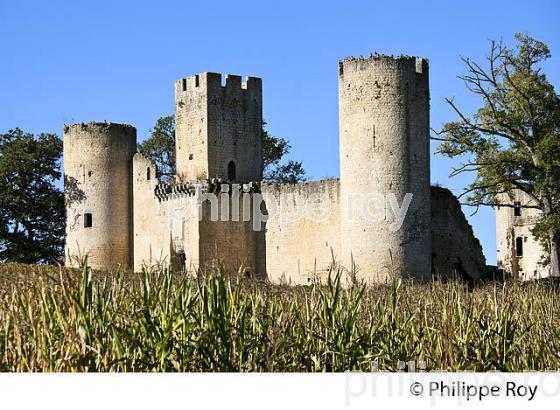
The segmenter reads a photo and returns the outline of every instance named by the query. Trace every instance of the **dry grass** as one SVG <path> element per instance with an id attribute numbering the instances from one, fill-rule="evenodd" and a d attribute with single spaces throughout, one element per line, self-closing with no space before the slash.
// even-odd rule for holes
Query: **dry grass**
<path id="1" fill-rule="evenodd" d="M 205 278 L 191 278 L 165 271 L 136 274 L 117 272 L 110 274 L 25 265 L 0 265 L 0 371 L 319 371 L 370 370 L 375 361 L 381 369 L 396 370 L 398 361 L 424 361 L 429 369 L 489 371 L 555 370 L 560 369 L 560 318 L 557 286 L 544 283 L 522 284 L 516 283 L 490 284 L 471 290 L 457 283 L 416 284 L 398 281 L 388 285 L 342 287 L 335 274 L 327 285 L 289 288 L 216 273 Z"/>

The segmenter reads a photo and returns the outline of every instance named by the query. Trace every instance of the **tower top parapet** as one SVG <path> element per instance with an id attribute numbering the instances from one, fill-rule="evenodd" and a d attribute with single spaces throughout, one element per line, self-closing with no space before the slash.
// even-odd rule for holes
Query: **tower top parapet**
<path id="1" fill-rule="evenodd" d="M 393 67 L 397 66 L 408 67 L 413 67 L 417 74 L 427 73 L 429 64 L 428 59 L 423 57 L 404 55 L 397 56 L 374 53 L 366 57 L 362 56 L 356 57 L 348 57 L 339 61 L 339 76 L 343 77 L 345 72 L 352 71 L 361 71 L 369 68 L 373 66 L 380 67 L 378 66 Z"/>
<path id="2" fill-rule="evenodd" d="M 132 125 L 126 124 L 107 122 L 101 122 L 91 121 L 87 123 L 64 124 L 64 133 L 67 133 L 71 131 L 82 131 L 93 130 L 97 131 L 108 130 L 118 130 L 122 131 L 126 133 L 135 133 L 136 129 Z"/>
<path id="3" fill-rule="evenodd" d="M 262 90 L 262 79 L 257 77 L 246 77 L 244 82 L 242 77 L 238 75 L 227 74 L 222 79 L 222 74 L 211 72 L 204 72 L 199 74 L 186 77 L 175 81 L 175 90 L 185 92 L 195 89 L 219 89 L 236 91 L 237 90 Z"/>

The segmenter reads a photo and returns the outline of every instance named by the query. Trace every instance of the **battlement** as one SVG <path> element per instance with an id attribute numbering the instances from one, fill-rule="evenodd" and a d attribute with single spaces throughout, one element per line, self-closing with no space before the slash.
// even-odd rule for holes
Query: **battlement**
<path id="1" fill-rule="evenodd" d="M 219 73 L 206 72 L 175 81 L 175 92 L 177 173 L 185 180 L 195 180 L 211 178 L 221 178 L 241 182 L 261 179 L 262 174 L 261 132 L 262 128 L 262 82 L 260 78 L 250 77 L 244 82 L 241 76 L 235 75 L 223 76 Z"/>
<path id="2" fill-rule="evenodd" d="M 338 65 L 339 69 L 339 77 L 343 78 L 346 73 L 361 71 L 373 68 L 382 69 L 401 69 L 414 71 L 418 74 L 428 73 L 429 65 L 428 59 L 421 57 L 404 55 L 396 56 L 379 54 L 375 53 L 367 57 L 348 57 L 339 61 Z"/>
<path id="3" fill-rule="evenodd" d="M 127 158 L 132 156 L 136 150 L 137 133 L 136 128 L 130 125 L 107 122 L 91 122 L 87 123 L 64 124 L 64 139 L 65 155 L 72 155 L 74 160 L 81 162 L 87 161 L 94 153 L 103 157 L 118 157 L 123 156 Z"/>
<path id="4" fill-rule="evenodd" d="M 204 181 L 176 183 L 170 184 L 161 183 L 156 186 L 154 193 L 157 198 L 161 202 L 176 198 L 193 196 L 197 194 L 213 194 L 217 195 L 223 193 L 232 193 L 235 187 L 241 193 L 253 193 L 260 192 L 260 182 L 251 182 L 243 184 L 233 183 L 219 179 L 212 179 L 210 180 Z"/>
<path id="5" fill-rule="evenodd" d="M 213 90 L 232 91 L 245 90 L 262 92 L 262 78 L 247 76 L 244 82 L 241 76 L 228 74 L 222 78 L 222 74 L 211 72 L 204 72 L 199 74 L 180 79 L 175 81 L 175 89 L 176 93 L 181 93 L 197 91 L 208 91 Z"/>
<path id="6" fill-rule="evenodd" d="M 114 123 L 110 122 L 99 122 L 91 121 L 87 123 L 64 124 L 64 133 L 77 132 L 88 132 L 92 133 L 101 132 L 113 132 L 117 131 L 124 134 L 131 134 L 136 135 L 136 128 L 131 125 L 127 124 Z"/>

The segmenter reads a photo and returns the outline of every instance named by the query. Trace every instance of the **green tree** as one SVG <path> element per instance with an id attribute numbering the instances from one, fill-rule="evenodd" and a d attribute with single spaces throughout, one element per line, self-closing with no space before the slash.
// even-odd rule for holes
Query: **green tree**
<path id="1" fill-rule="evenodd" d="M 0 261 L 7 261 L 25 263 L 46 263 L 61 259 L 63 255 L 64 235 L 64 194 L 55 184 L 61 177 L 62 140 L 53 134 L 42 134 L 35 136 L 16 128 L 0 136 Z"/>
<path id="2" fill-rule="evenodd" d="M 305 173 L 301 162 L 294 161 L 290 160 L 285 164 L 277 164 L 269 171 L 264 175 L 264 181 L 271 183 L 288 183 L 293 184 L 304 181 L 306 180 Z"/>
<path id="3" fill-rule="evenodd" d="M 281 137 L 276 137 L 268 133 L 264 123 L 262 133 L 263 167 L 263 181 L 271 183 L 298 183 L 306 180 L 305 173 L 302 163 L 290 160 L 285 164 L 281 164 L 282 159 L 290 152 L 291 147 L 288 141 Z"/>
<path id="4" fill-rule="evenodd" d="M 175 135 L 176 128 L 175 117 L 173 115 L 159 118 L 150 135 L 145 141 L 138 145 L 138 152 L 155 162 L 158 170 L 158 175 L 163 182 L 169 182 L 174 179 L 176 172 L 176 158 Z M 288 154 L 291 148 L 289 143 L 286 139 L 270 135 L 263 126 L 262 134 L 263 162 L 263 180 L 267 182 L 276 183 L 293 183 L 300 182 L 305 180 L 305 171 L 301 162 L 290 161 L 285 164 L 281 164 L 281 160 Z"/>
<path id="5" fill-rule="evenodd" d="M 467 58 L 463 59 L 468 73 L 459 77 L 464 81 L 468 90 L 480 98 L 482 105 L 472 116 L 461 111 L 452 99 L 446 100 L 459 117 L 457 121 L 446 123 L 435 138 L 442 141 L 437 151 L 451 158 L 460 157 L 467 160 L 450 175 L 473 171 L 477 176 L 463 194 L 467 204 L 475 206 L 512 206 L 511 195 L 514 190 L 521 190 L 531 198 L 534 204 L 527 206 L 542 210 L 542 218 L 533 231 L 534 235 L 543 242 L 548 252 L 552 276 L 560 276 L 559 257 L 560 207 L 560 98 L 542 70 L 541 63 L 550 57 L 550 51 L 544 43 L 523 34 L 515 34 L 516 46 L 513 50 L 500 42 L 491 42 L 490 51 L 484 66 Z"/>
<path id="6" fill-rule="evenodd" d="M 155 125 L 151 132 L 150 137 L 138 145 L 138 152 L 155 162 L 158 172 L 158 177 L 164 182 L 170 182 L 175 178 L 176 172 L 176 158 L 175 135 L 176 127 L 174 114 L 169 116 L 162 117 L 157 120 Z"/>

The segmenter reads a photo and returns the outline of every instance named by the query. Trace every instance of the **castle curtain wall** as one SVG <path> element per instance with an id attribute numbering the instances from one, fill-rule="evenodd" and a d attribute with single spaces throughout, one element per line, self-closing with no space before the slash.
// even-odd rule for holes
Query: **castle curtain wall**
<path id="1" fill-rule="evenodd" d="M 262 191 L 270 218 L 266 224 L 266 263 L 268 278 L 273 281 L 294 284 L 306 284 L 315 279 L 324 279 L 332 266 L 333 260 L 338 263 L 340 254 L 340 206 L 339 202 L 340 188 L 338 178 L 299 184 L 263 185 Z M 325 200 L 322 204 L 320 198 Z"/>

